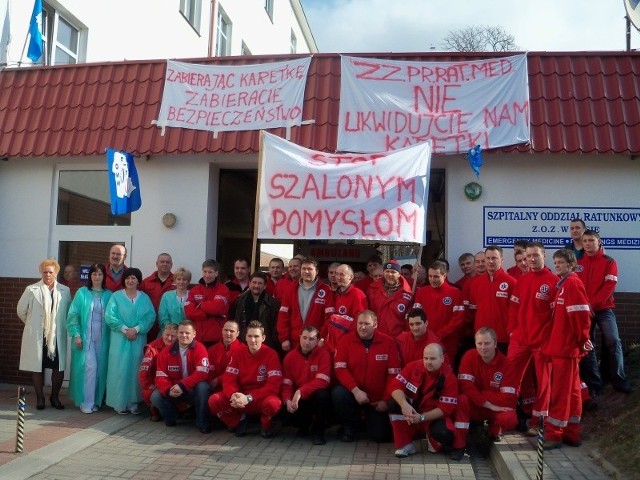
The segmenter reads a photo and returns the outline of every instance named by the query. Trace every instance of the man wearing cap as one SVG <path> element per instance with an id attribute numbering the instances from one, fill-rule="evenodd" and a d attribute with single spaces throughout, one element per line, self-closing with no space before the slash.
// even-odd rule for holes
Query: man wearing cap
<path id="1" fill-rule="evenodd" d="M 368 290 L 368 294 L 369 308 L 376 313 L 378 320 L 378 331 L 394 337 L 407 330 L 407 323 L 405 317 L 412 300 L 412 296 L 410 286 L 406 280 L 401 274 L 401 265 L 395 260 L 391 260 L 384 265 L 383 278 L 375 281 L 371 284 Z"/>

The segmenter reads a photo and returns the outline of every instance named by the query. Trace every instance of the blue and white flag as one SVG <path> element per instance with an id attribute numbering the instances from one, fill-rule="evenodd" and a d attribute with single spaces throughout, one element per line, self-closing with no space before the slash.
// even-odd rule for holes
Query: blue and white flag
<path id="1" fill-rule="evenodd" d="M 35 0 L 34 8 L 31 17 L 29 29 L 30 38 L 27 56 L 30 59 L 35 63 L 40 59 L 43 53 L 43 32 L 42 28 L 43 22 L 43 11 L 42 0 Z"/>
<path id="2" fill-rule="evenodd" d="M 475 174 L 478 179 L 480 175 L 480 167 L 483 167 L 482 149 L 480 145 L 476 145 L 476 146 L 470 149 L 467 154 L 468 159 L 471 167 Z"/>
<path id="3" fill-rule="evenodd" d="M 140 209 L 142 203 L 141 200 L 140 187 L 138 175 L 134 162 L 133 154 L 112 149 L 107 149 L 107 164 L 110 190 L 111 206 L 111 211 L 113 215 L 123 215 Z"/>

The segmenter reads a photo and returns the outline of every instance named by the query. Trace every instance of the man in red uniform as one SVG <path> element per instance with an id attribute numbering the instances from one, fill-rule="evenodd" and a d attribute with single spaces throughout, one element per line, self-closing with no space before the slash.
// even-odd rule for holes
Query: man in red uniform
<path id="1" fill-rule="evenodd" d="M 572 446 L 581 446 L 580 421 L 582 410 L 581 385 L 579 374 L 579 359 L 593 349 L 589 334 L 591 315 L 588 296 L 583 284 L 573 271 L 576 265 L 575 254 L 569 249 L 562 249 L 554 253 L 554 265 L 560 280 L 557 286 L 558 292 L 556 296 L 551 332 L 542 348 L 543 353 L 551 358 L 551 397 L 548 416 L 545 422 L 545 435 L 544 449 L 558 448 L 563 442 Z"/>
<path id="2" fill-rule="evenodd" d="M 304 258 L 302 255 L 297 255 L 289 261 L 287 274 L 282 276 L 276 285 L 274 295 L 279 302 L 282 302 L 283 297 L 287 294 L 287 292 L 292 286 L 297 284 L 301 274 L 301 265 Z"/>
<path id="3" fill-rule="evenodd" d="M 229 305 L 230 303 L 229 311 L 230 315 L 235 315 L 236 307 L 236 303 L 239 296 L 249 288 L 249 276 L 250 272 L 249 261 L 245 258 L 239 258 L 234 261 L 234 277 L 226 282 L 225 285 L 229 291 Z"/>
<path id="4" fill-rule="evenodd" d="M 417 433 L 427 433 L 430 452 L 449 451 L 451 458 L 460 461 L 464 456 L 468 423 L 455 419 L 458 400 L 458 387 L 455 375 L 450 366 L 444 363 L 444 352 L 439 344 L 430 344 L 425 347 L 422 360 L 409 363 L 389 384 L 388 394 L 391 398 L 389 403 L 391 424 L 393 429 L 393 438 L 396 457 L 403 458 L 418 452 L 412 440 Z"/>
<path id="5" fill-rule="evenodd" d="M 303 328 L 299 339 L 298 346 L 287 354 L 283 363 L 283 376 L 281 396 L 283 402 L 282 415 L 283 424 L 298 425 L 300 436 L 305 436 L 310 430 L 314 446 L 326 444 L 324 433 L 331 406 L 331 400 L 329 389 L 331 378 L 331 358 L 327 349 L 318 346 L 319 340 L 319 331 L 316 327 L 309 325 Z"/>
<path id="6" fill-rule="evenodd" d="M 591 309 L 594 314 L 591 327 L 591 338 L 594 338 L 596 324 L 600 330 L 604 342 L 602 364 L 608 364 L 612 385 L 615 390 L 627 394 L 636 390 L 628 381 L 625 374 L 622 347 L 614 311 L 615 305 L 614 294 L 618 278 L 618 269 L 616 261 L 604 253 L 599 234 L 593 230 L 585 230 L 582 237 L 582 244 L 585 254 L 578 262 L 577 274 L 584 284 L 589 300 Z M 581 362 L 581 370 L 591 393 L 596 394 L 602 389 L 603 385 L 594 348 Z"/>
<path id="7" fill-rule="evenodd" d="M 369 308 L 376 313 L 378 320 L 378 331 L 394 337 L 407 330 L 406 314 L 411 304 L 412 298 L 411 288 L 406 280 L 401 274 L 401 265 L 395 260 L 391 260 L 383 266 L 383 278 L 375 281 L 370 285 L 367 293 Z"/>
<path id="8" fill-rule="evenodd" d="M 239 326 L 236 320 L 227 320 L 222 329 L 222 340 L 208 349 L 209 367 L 209 383 L 212 392 L 217 392 L 222 390 L 222 378 L 231 359 L 234 354 L 242 345 L 238 339 L 239 333 Z"/>
<path id="9" fill-rule="evenodd" d="M 247 415 L 260 415 L 261 427 L 261 436 L 268 439 L 274 436 L 272 428 L 272 417 L 276 415 L 280 409 L 282 403 L 279 397 L 282 380 L 282 371 L 279 358 L 274 350 L 263 344 L 265 338 L 263 325 L 256 321 L 252 321 L 248 327 L 246 336 L 247 346 L 242 346 L 232 358 L 223 377 L 222 384 L 222 391 L 211 395 L 208 402 L 209 408 L 212 415 L 216 415 L 229 427 L 235 430 L 236 437 L 246 436 L 248 423 Z"/>
<path id="10" fill-rule="evenodd" d="M 343 264 L 336 268 L 336 276 L 338 283 L 338 289 L 334 292 L 333 299 L 333 311 L 325 323 L 324 327 L 321 331 L 322 338 L 320 344 L 327 347 L 332 355 L 334 354 L 340 338 L 344 335 L 355 330 L 355 325 L 357 317 L 360 313 L 368 308 L 366 296 L 363 291 L 353 285 L 352 282 L 354 275 L 352 268 L 347 264 Z"/>
<path id="11" fill-rule="evenodd" d="M 327 274 L 327 278 L 328 284 L 332 292 L 338 289 L 336 270 L 341 264 L 338 262 L 332 262 L 328 267 Z"/>
<path id="12" fill-rule="evenodd" d="M 279 310 L 277 324 L 278 339 L 281 344 L 282 351 L 287 352 L 295 350 L 298 344 L 299 336 L 304 326 L 312 326 L 320 330 L 324 328 L 325 318 L 333 312 L 332 293 L 329 286 L 322 282 L 318 277 L 318 265 L 316 259 L 308 258 L 301 263 L 301 277 L 298 284 L 291 287 L 284 296 Z"/>
<path id="13" fill-rule="evenodd" d="M 199 334 L 200 340 L 207 348 L 221 340 L 221 332 L 229 306 L 229 292 L 226 286 L 217 280 L 220 266 L 217 261 L 210 259 L 204 261 L 202 265 L 202 277 L 197 285 L 189 291 L 188 299 L 184 306 L 185 317 L 193 321 L 195 327 Z"/>
<path id="14" fill-rule="evenodd" d="M 514 429 L 518 421 L 515 409 L 516 403 L 516 386 L 506 356 L 501 352 L 497 350 L 497 340 L 494 330 L 488 327 L 482 327 L 475 334 L 476 349 L 467 351 L 462 358 L 458 373 L 458 382 L 460 394 L 458 405 L 459 410 L 467 410 L 469 418 L 473 421 L 481 422 L 489 420 L 489 433 L 493 441 L 500 441 L 503 432 Z"/>
<path id="15" fill-rule="evenodd" d="M 419 308 L 424 310 L 429 323 L 429 328 L 439 337 L 447 355 L 450 360 L 454 360 L 458 348 L 459 334 L 465 323 L 465 311 L 461 291 L 447 281 L 446 264 L 440 261 L 436 261 L 429 265 L 428 276 L 429 285 L 420 288 L 416 291 L 413 308 Z"/>
<path id="16" fill-rule="evenodd" d="M 166 292 L 175 288 L 173 275 L 171 271 L 173 264 L 171 255 L 167 253 L 162 253 L 157 256 L 156 264 L 157 270 L 153 273 L 144 279 L 140 285 L 139 289 L 147 294 L 150 298 L 157 314 L 162 296 Z M 158 336 L 159 328 L 157 318 L 152 327 L 147 334 L 147 341 L 150 342 Z"/>
<path id="17" fill-rule="evenodd" d="M 418 308 L 414 308 L 407 314 L 409 327 L 410 331 L 401 333 L 396 339 L 401 361 L 402 368 L 411 362 L 422 359 L 424 349 L 428 344 L 435 343 L 442 345 L 438 336 L 433 333 L 429 327 L 429 323 L 424 311 Z M 445 354 L 445 361 L 449 362 Z"/>
<path id="18" fill-rule="evenodd" d="M 155 382 L 157 362 L 157 356 L 163 350 L 165 346 L 172 344 L 177 338 L 177 325 L 173 324 L 167 324 L 160 338 L 154 340 L 145 346 L 143 357 L 139 370 L 139 381 L 141 388 L 141 392 L 144 403 L 150 408 L 150 420 L 156 422 L 160 420 L 160 411 L 151 404 L 151 396 L 156 387 Z"/>
<path id="19" fill-rule="evenodd" d="M 464 252 L 458 259 L 458 264 L 462 272 L 463 276 L 456 281 L 454 285 L 463 290 L 464 285 L 476 275 L 475 263 L 473 254 L 469 252 Z"/>
<path id="20" fill-rule="evenodd" d="M 388 408 L 384 395 L 388 381 L 400 372 L 400 359 L 394 339 L 376 330 L 377 320 L 375 313 L 367 309 L 357 316 L 357 331 L 344 335 L 339 341 L 334 359 L 334 369 L 338 384 L 333 388 L 332 397 L 335 412 L 342 425 L 341 441 L 346 442 L 354 441 L 357 429 L 358 412 L 362 412 L 366 419 L 367 438 L 379 443 L 389 441 L 391 437 L 391 429 L 387 412 Z"/>
<path id="21" fill-rule="evenodd" d="M 119 244 L 115 244 L 111 246 L 109 254 L 109 261 L 106 270 L 106 288 L 111 291 L 114 292 L 123 288 L 122 281 L 122 273 L 128 268 L 125 263 L 127 255 L 126 246 Z"/>
<path id="22" fill-rule="evenodd" d="M 506 353 L 509 340 L 508 331 L 508 312 L 511 293 L 516 281 L 502 269 L 503 257 L 502 247 L 496 246 L 488 246 L 485 252 L 486 273 L 478 276 L 470 283 L 468 305 L 470 315 L 467 321 L 473 320 L 474 332 L 484 326 L 492 327 L 497 335 L 498 347 L 502 352 Z"/>
<path id="23" fill-rule="evenodd" d="M 191 320 L 183 320 L 178 327 L 178 340 L 171 345 L 163 349 L 158 356 L 155 384 L 157 388 L 151 395 L 151 402 L 160 412 L 165 421 L 165 425 L 171 427 L 176 425 L 176 419 L 179 405 L 186 403 L 194 405 L 196 417 L 196 425 L 202 433 L 211 433 L 210 416 L 207 403 L 210 392 L 208 380 L 209 362 L 205 346 L 195 339 L 196 333 Z"/>
<path id="24" fill-rule="evenodd" d="M 527 244 L 529 243 L 528 240 L 523 239 L 519 239 L 514 242 L 513 246 L 514 254 L 515 265 L 514 265 L 507 269 L 507 273 L 513 277 L 517 279 L 524 273 L 528 270 L 526 256 L 525 252 Z"/>
<path id="25" fill-rule="evenodd" d="M 527 399 L 534 398 L 529 435 L 536 436 L 540 416 L 546 417 L 548 413 L 550 370 L 550 366 L 540 349 L 551 332 L 552 318 L 552 305 L 555 295 L 555 289 L 558 279 L 545 265 L 545 248 L 541 242 L 529 242 L 525 250 L 529 271 L 518 280 L 513 290 L 509 310 L 509 327 L 510 340 L 507 357 L 513 369 L 516 380 L 521 388 L 522 403 L 528 404 Z M 528 380 L 530 374 L 524 374 L 532 361 L 535 381 Z"/>
<path id="26" fill-rule="evenodd" d="M 275 257 L 271 259 L 268 266 L 268 272 L 269 272 L 267 284 L 266 289 L 269 294 L 275 296 L 275 292 L 277 283 L 282 277 L 284 273 L 284 261 L 280 258 Z"/>

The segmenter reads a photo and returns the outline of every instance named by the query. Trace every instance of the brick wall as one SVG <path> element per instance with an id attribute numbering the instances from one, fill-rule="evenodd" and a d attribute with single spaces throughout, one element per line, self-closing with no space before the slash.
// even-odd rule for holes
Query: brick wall
<path id="1" fill-rule="evenodd" d="M 623 348 L 626 349 L 633 343 L 640 344 L 640 293 L 615 293 L 616 307 L 616 314 L 619 332 L 623 342 Z"/>

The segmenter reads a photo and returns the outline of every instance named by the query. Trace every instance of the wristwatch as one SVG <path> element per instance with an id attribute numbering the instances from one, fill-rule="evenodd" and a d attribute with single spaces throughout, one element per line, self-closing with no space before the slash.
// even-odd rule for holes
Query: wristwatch
<path id="1" fill-rule="evenodd" d="M 253 398 L 252 395 L 248 394 L 247 396 L 246 394 L 247 402 L 248 404 L 253 402 Z"/>
<path id="2" fill-rule="evenodd" d="M 424 414 L 420 414 L 420 422 L 423 423 L 425 422 L 425 416 Z"/>

